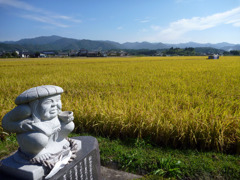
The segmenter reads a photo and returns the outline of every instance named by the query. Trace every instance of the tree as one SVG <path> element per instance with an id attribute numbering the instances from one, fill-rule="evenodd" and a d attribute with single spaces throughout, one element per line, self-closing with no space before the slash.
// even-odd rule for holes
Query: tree
<path id="1" fill-rule="evenodd" d="M 9 53 L 4 53 L 6 54 L 2 57 L 7 58 L 11 58 L 11 54 Z"/>
<path id="2" fill-rule="evenodd" d="M 229 54 L 236 55 L 240 55 L 239 51 L 235 50 L 233 50 L 229 52 L 231 53 Z"/>
<path id="3" fill-rule="evenodd" d="M 40 52 L 35 52 L 35 57 L 39 57 L 40 56 Z"/>
<path id="4" fill-rule="evenodd" d="M 11 56 L 17 58 L 15 57 L 19 57 L 20 56 L 16 53 L 18 52 L 13 52 L 12 51 Z"/>

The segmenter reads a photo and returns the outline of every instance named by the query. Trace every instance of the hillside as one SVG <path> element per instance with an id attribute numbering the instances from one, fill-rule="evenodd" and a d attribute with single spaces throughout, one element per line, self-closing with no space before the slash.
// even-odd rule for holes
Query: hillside
<path id="1" fill-rule="evenodd" d="M 62 37 L 53 35 L 54 36 L 44 36 L 33 38 L 26 39 L 22 39 L 18 41 L 12 41 L 0 42 L 0 51 L 11 51 L 15 50 L 24 51 L 22 50 L 29 51 L 39 51 L 62 50 L 78 50 L 83 48 L 89 50 L 99 50 L 122 49 L 150 49 L 148 50 L 166 49 L 171 47 L 178 48 L 184 48 L 189 47 L 198 48 L 202 47 L 206 48 L 210 48 L 221 49 L 226 51 L 233 50 L 240 50 L 240 44 L 231 44 L 227 43 L 209 44 L 211 43 L 202 44 L 193 42 L 176 44 L 153 43 L 147 42 L 128 42 L 120 44 L 121 43 L 110 41 L 104 41 L 88 40 L 84 39 L 80 40 L 76 39 Z"/>

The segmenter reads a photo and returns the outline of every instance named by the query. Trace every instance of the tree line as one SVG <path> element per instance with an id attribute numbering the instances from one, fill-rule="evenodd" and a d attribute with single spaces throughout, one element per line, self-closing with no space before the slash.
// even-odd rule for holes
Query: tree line
<path id="1" fill-rule="evenodd" d="M 121 52 L 126 52 L 127 55 L 136 56 L 196 56 L 207 55 L 216 54 L 223 55 L 238 56 L 240 55 L 240 51 L 238 50 L 225 51 L 223 50 L 212 48 L 205 47 L 199 48 L 194 48 L 190 47 L 181 49 L 182 48 L 174 48 L 172 47 L 168 49 L 148 50 L 150 49 L 136 49 L 114 50 L 116 56 L 119 56 L 123 53 Z M 19 54 L 14 51 L 15 52 L 12 52 L 0 53 L 0 57 L 5 58 L 16 58 L 20 57 Z M 35 58 L 40 56 L 40 52 L 29 52 L 29 53 L 28 57 Z M 53 51 L 56 56 L 58 53 L 57 51 Z M 106 54 L 108 54 L 107 51 Z"/>

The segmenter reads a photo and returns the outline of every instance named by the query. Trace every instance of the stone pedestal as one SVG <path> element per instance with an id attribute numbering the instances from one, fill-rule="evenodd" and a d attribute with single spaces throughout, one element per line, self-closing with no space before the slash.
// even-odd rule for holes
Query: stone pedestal
<path id="1" fill-rule="evenodd" d="M 100 169 L 100 157 L 98 145 L 96 138 L 89 136 L 80 136 L 72 138 L 76 140 L 81 143 L 82 148 L 77 152 L 77 156 L 72 162 L 68 164 L 49 180 L 102 180 Z M 24 164 L 16 163 L 13 157 L 15 154 L 5 159 L 0 162 L 0 179 L 5 180 L 13 180 L 17 179 L 22 180 L 44 180 L 46 175 L 47 175 L 43 167 L 38 165 Z"/>

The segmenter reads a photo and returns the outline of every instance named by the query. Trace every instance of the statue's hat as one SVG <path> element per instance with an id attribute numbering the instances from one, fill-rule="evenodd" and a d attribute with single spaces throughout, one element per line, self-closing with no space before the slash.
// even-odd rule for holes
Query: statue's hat
<path id="1" fill-rule="evenodd" d="M 16 105 L 25 104 L 40 98 L 46 97 L 63 93 L 63 89 L 60 87 L 52 85 L 41 85 L 43 86 L 39 86 L 31 88 L 25 91 L 21 94 L 15 99 L 15 103 Z"/>

